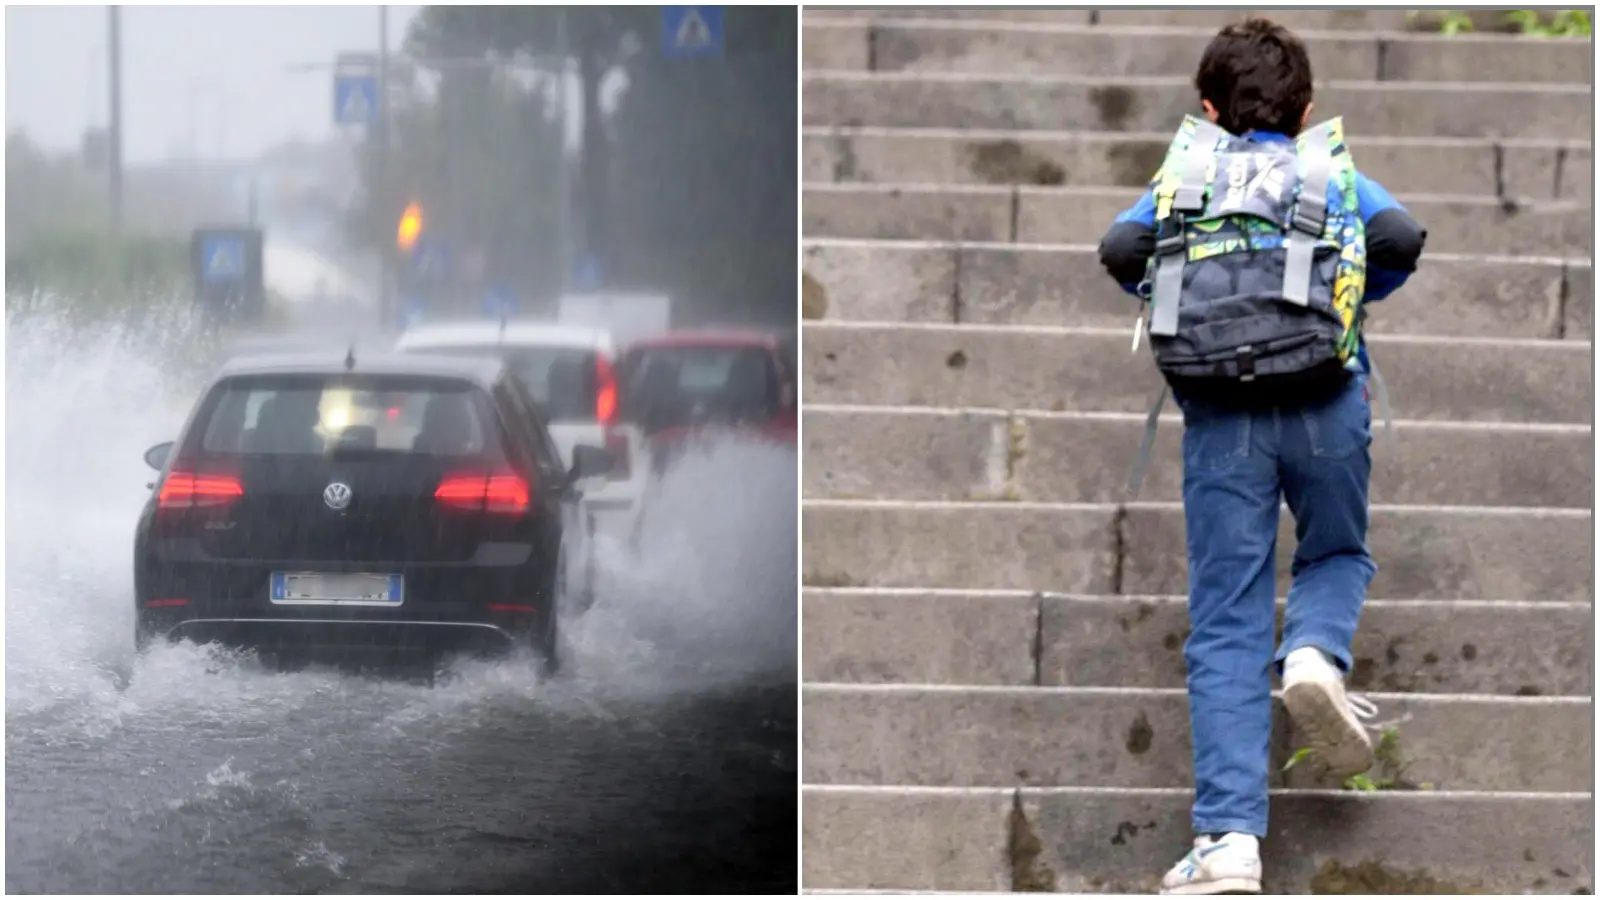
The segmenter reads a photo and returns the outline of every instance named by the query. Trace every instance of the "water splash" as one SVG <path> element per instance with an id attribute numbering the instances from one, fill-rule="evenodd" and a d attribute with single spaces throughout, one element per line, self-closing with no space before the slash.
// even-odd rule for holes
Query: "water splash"
<path id="1" fill-rule="evenodd" d="M 602 544 L 602 585 L 596 603 L 584 619 L 568 627 L 580 661 L 578 683 L 648 691 L 699 690 L 736 683 L 794 680 L 797 618 L 796 454 L 793 449 L 752 442 L 725 441 L 686 455 L 656 489 L 643 515 L 636 555 L 617 543 Z"/>
<path id="2" fill-rule="evenodd" d="M 689 457 L 661 484 L 643 524 L 638 551 L 615 542 L 602 547 L 600 591 L 588 615 L 565 623 L 571 676 L 542 684 L 531 659 L 459 664 L 435 687 L 340 675 L 333 671 L 268 672 L 252 656 L 185 644 L 158 647 L 137 659 L 133 653 L 132 532 L 152 475 L 141 459 L 146 447 L 175 435 L 208 373 L 204 334 L 181 314 L 88 329 L 35 310 L 7 317 L 6 518 L 6 697 L 8 726 L 34 730 L 34 741 L 107 736 L 141 720 L 214 726 L 245 720 L 278 720 L 313 707 L 352 725 L 401 729 L 414 738 L 441 717 L 462 728 L 504 704 L 546 703 L 591 716 L 617 715 L 611 700 L 636 701 L 795 678 L 796 608 L 796 454 L 790 449 L 732 442 Z"/>

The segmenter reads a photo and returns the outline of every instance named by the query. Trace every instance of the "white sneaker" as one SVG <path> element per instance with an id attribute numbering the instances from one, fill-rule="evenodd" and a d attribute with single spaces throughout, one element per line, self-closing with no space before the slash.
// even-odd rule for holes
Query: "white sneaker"
<path id="1" fill-rule="evenodd" d="M 1261 868 L 1258 839 L 1253 834 L 1229 833 L 1217 839 L 1202 835 L 1196 838 L 1193 849 L 1162 878 L 1160 894 L 1167 895 L 1257 894 L 1261 892 Z"/>
<path id="2" fill-rule="evenodd" d="M 1290 653 L 1285 661 L 1283 676 L 1283 702 L 1294 723 L 1305 736 L 1317 758 L 1332 777 L 1345 778 L 1368 771 L 1374 764 L 1373 747 L 1362 720 L 1376 715 L 1376 708 L 1362 697 L 1346 694 L 1342 672 L 1321 651 L 1313 647 L 1303 647 Z"/>

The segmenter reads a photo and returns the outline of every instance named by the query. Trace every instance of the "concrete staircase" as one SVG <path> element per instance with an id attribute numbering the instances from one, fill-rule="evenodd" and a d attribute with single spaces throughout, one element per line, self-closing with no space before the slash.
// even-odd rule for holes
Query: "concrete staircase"
<path id="1" fill-rule="evenodd" d="M 1191 776 L 1183 662 L 1186 581 L 1176 417 L 1167 416 L 1139 503 L 1122 493 L 1146 406 L 1160 383 L 1145 350 L 1129 355 L 1134 306 L 1097 267 L 1093 243 L 1154 172 L 1172 128 L 1197 103 L 1189 81 L 1205 42 L 1228 14 L 1211 10 L 811 11 L 804 13 L 804 226 L 808 304 L 826 312 L 804 325 L 803 879 L 806 890 L 1148 892 L 1187 845 Z M 1353 682 L 1399 724 L 1381 752 L 1382 791 L 1346 790 L 1302 766 L 1275 777 L 1265 887 L 1275 893 L 1591 893 L 1593 882 L 1592 48 L 1590 42 L 1409 34 L 1400 10 L 1272 12 L 1307 38 L 1319 79 L 1314 119 L 1344 114 L 1358 165 L 1399 195 L 1431 232 L 1423 272 L 1372 312 L 1371 342 L 1396 402 L 1394 440 L 1377 430 L 1371 543 L 1380 567 L 1358 637 Z M 1301 744 L 1280 717 L 1275 751 L 1281 763 Z M 1280 545 L 1280 594 L 1293 537 L 1286 511 Z"/>

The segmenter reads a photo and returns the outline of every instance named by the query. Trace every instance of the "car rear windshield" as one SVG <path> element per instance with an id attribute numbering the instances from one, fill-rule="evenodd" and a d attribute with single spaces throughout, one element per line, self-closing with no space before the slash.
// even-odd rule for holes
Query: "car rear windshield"
<path id="1" fill-rule="evenodd" d="M 640 411 L 653 408 L 658 415 L 687 406 L 699 406 L 709 412 L 771 415 L 779 401 L 780 387 L 770 351 L 759 347 L 661 347 L 640 349 L 631 354 L 626 371 L 626 393 L 630 408 Z"/>
<path id="2" fill-rule="evenodd" d="M 414 352 L 452 356 L 484 356 L 502 359 L 544 411 L 546 419 L 554 423 L 592 423 L 597 421 L 598 380 L 597 354 L 591 350 L 555 346 L 541 347 L 491 345 L 441 346 L 417 347 Z"/>
<path id="3" fill-rule="evenodd" d="M 313 375 L 243 376 L 225 382 L 207 405 L 200 444 L 204 454 L 313 455 L 332 453 L 416 454 L 455 457 L 480 456 L 490 444 L 492 414 L 482 392 L 469 382 L 444 379 L 390 378 Z"/>

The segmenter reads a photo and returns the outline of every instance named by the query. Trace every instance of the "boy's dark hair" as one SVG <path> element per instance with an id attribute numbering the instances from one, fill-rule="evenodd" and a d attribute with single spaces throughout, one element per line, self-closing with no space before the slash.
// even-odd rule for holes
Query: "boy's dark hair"
<path id="1" fill-rule="evenodd" d="M 1253 17 L 1221 29 L 1206 48 L 1193 83 L 1203 100 L 1209 101 L 1218 111 L 1218 125 L 1236 136 L 1251 130 L 1273 131 L 1292 137 L 1298 134 L 1306 111 L 1312 99 L 1312 70 L 1305 46 L 1289 29 L 1265 19 Z"/>

